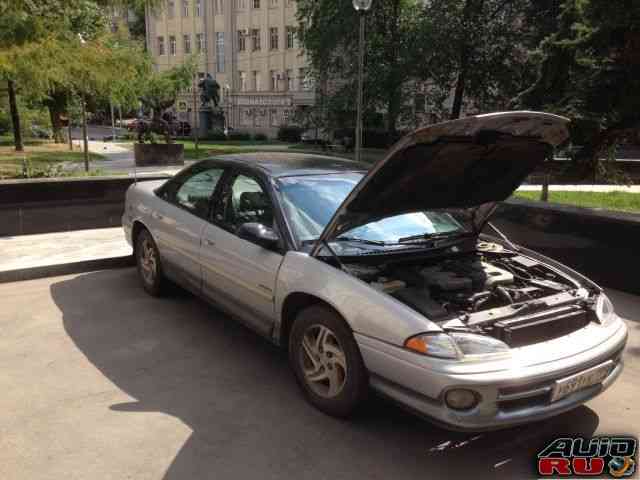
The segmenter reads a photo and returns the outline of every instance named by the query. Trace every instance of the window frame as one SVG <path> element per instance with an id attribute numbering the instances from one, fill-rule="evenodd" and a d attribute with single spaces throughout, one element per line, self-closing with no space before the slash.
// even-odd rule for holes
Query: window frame
<path id="1" fill-rule="evenodd" d="M 278 27 L 270 27 L 269 30 L 269 50 L 274 51 L 279 50 L 279 31 Z"/>
<path id="2" fill-rule="evenodd" d="M 228 170 L 226 174 L 219 183 L 220 188 L 217 194 L 216 201 L 211 210 L 210 222 L 214 225 L 237 237 L 237 233 L 226 225 L 224 219 L 217 218 L 221 213 L 219 209 L 223 207 L 224 203 L 223 198 L 231 194 L 231 188 L 236 178 L 240 175 L 246 176 L 256 181 L 267 195 L 272 204 L 274 219 L 274 224 L 277 228 L 276 233 L 279 235 L 280 239 L 276 252 L 284 255 L 288 250 L 296 250 L 296 245 L 287 221 L 283 214 L 279 197 L 276 193 L 275 188 L 275 180 L 266 174 L 247 167 L 234 165 Z M 242 241 L 248 241 L 246 240 L 237 238 Z"/>
<path id="3" fill-rule="evenodd" d="M 226 178 L 229 174 L 230 168 L 226 165 L 215 162 L 202 162 L 193 165 L 179 173 L 175 176 L 156 189 L 154 193 L 160 198 L 171 205 L 196 217 L 209 222 L 216 205 L 219 199 L 221 190 Z M 208 201 L 208 206 L 207 211 L 204 215 L 200 215 L 195 211 L 178 202 L 176 197 L 177 193 L 188 180 L 202 172 L 215 169 L 219 169 L 223 171 Z"/>

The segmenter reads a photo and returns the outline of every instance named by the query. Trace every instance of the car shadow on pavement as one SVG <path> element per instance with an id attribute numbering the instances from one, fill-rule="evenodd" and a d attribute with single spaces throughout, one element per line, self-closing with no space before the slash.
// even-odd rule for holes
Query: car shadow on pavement
<path id="1" fill-rule="evenodd" d="M 192 434 L 174 458 L 164 479 L 233 478 L 256 478 L 265 479 L 368 478 L 395 479 L 432 477 L 515 478 L 534 477 L 534 456 L 550 440 L 560 435 L 591 436 L 598 426 L 599 418 L 590 408 L 582 407 L 545 422 L 491 433 L 453 433 L 434 426 L 373 395 L 354 419 L 343 421 L 326 416 L 305 402 L 288 367 L 286 354 L 257 335 L 191 295 L 184 293 L 161 299 L 151 298 L 140 288 L 134 269 L 88 273 L 51 285 L 51 295 L 62 312 L 65 331 L 90 362 L 113 383 L 137 401 L 112 405 L 110 409 L 120 412 L 160 412 L 177 417 L 192 429 Z"/>

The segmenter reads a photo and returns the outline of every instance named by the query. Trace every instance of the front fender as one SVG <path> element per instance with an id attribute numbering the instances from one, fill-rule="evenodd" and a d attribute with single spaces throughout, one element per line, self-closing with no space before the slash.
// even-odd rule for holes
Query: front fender
<path id="1" fill-rule="evenodd" d="M 442 331 L 439 326 L 392 297 L 371 287 L 366 283 L 322 261 L 301 252 L 288 252 L 284 259 L 278 275 L 275 304 L 278 325 L 282 324 L 282 314 L 284 302 L 288 296 L 294 293 L 303 293 L 314 296 L 332 306 L 345 320 L 354 332 L 395 345 L 402 346 L 407 338 L 416 334 L 429 331 Z"/>

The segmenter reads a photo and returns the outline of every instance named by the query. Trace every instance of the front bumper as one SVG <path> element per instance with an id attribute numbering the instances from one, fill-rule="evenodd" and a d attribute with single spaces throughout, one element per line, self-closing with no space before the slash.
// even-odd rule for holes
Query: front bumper
<path id="1" fill-rule="evenodd" d="M 525 365 L 489 363 L 456 366 L 452 363 L 419 356 L 404 349 L 357 334 L 356 339 L 360 347 L 364 362 L 371 374 L 371 386 L 382 394 L 450 429 L 469 431 L 479 431 L 503 428 L 544 419 L 568 411 L 582 404 L 606 390 L 619 376 L 623 370 L 622 352 L 627 339 L 627 327 L 620 320 L 619 327 L 606 340 L 584 351 L 555 360 Z M 602 383 L 578 391 L 556 402 L 550 403 L 551 388 L 555 381 L 603 363 L 610 360 L 614 365 L 609 374 Z M 462 412 L 448 408 L 443 399 L 447 390 L 460 387 L 472 389 L 480 395 L 480 402 L 471 410 Z"/>

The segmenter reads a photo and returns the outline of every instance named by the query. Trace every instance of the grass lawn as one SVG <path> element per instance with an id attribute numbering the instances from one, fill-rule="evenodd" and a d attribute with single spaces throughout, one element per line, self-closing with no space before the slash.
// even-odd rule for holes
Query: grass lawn
<path id="1" fill-rule="evenodd" d="M 587 192 L 549 191 L 549 202 L 555 203 L 566 204 L 582 207 L 595 208 L 636 213 L 640 213 L 640 193 L 618 192 Z M 537 201 L 540 199 L 540 191 L 528 192 L 516 192 L 514 197 Z"/>
<path id="2" fill-rule="evenodd" d="M 326 155 L 355 160 L 355 153 L 351 152 L 347 153 L 340 149 L 336 150 L 323 150 L 320 146 L 304 144 L 300 143 L 301 144 L 292 145 L 289 149 L 302 153 L 311 153 L 321 155 Z M 363 162 L 372 164 L 383 158 L 388 150 L 381 149 L 366 148 L 362 150 L 362 160 Z"/>
<path id="3" fill-rule="evenodd" d="M 197 153 L 195 147 L 195 142 L 191 140 L 176 140 L 176 143 L 180 143 L 184 145 L 185 151 L 185 159 L 192 160 L 218 155 L 255 152 L 267 150 L 271 151 L 288 150 L 289 144 L 271 141 L 200 141 Z"/>
<path id="4" fill-rule="evenodd" d="M 23 160 L 26 158 L 30 169 L 35 173 L 51 169 L 64 162 L 69 162 L 82 163 L 84 159 L 83 153 L 78 150 L 71 152 L 66 144 L 56 144 L 40 140 L 25 140 L 25 152 L 16 152 L 13 146 L 13 141 L 11 137 L 0 137 L 0 179 L 5 179 L 18 178 L 22 176 L 23 166 Z M 96 160 L 102 158 L 101 155 L 89 154 L 90 161 Z"/>

